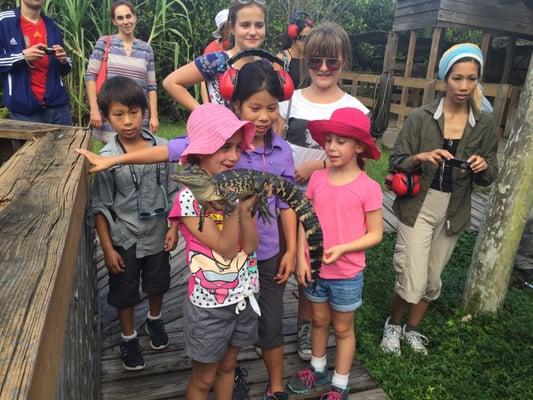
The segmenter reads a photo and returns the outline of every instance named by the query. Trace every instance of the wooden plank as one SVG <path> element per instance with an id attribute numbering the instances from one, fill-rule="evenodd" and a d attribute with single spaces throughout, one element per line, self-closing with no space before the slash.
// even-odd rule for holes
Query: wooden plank
<path id="1" fill-rule="evenodd" d="M 424 105 L 429 103 L 434 100 L 435 94 L 435 90 L 437 81 L 435 80 L 430 80 L 424 90 L 422 101 L 422 105 Z"/>
<path id="2" fill-rule="evenodd" d="M 370 390 L 357 393 L 350 394 L 348 398 L 350 400 L 389 400 L 389 398 L 386 394 L 382 389 L 374 389 Z"/>
<path id="3" fill-rule="evenodd" d="M 498 136 L 501 137 L 503 131 L 501 127 L 501 124 L 503 117 L 507 100 L 511 89 L 511 85 L 505 84 L 501 84 L 499 87 L 494 100 L 493 107 L 493 111 L 492 115 L 496 124 Z"/>
<path id="4" fill-rule="evenodd" d="M 516 38 L 513 36 L 509 36 L 507 39 L 508 42 L 506 47 L 505 62 L 504 67 L 500 81 L 503 85 L 504 83 L 508 83 L 512 65 L 513 64 L 515 48 Z"/>
<path id="5" fill-rule="evenodd" d="M 389 32 L 384 58 L 383 72 L 393 72 L 393 64 L 395 64 L 398 44 L 398 33 L 393 31 Z"/>
<path id="6" fill-rule="evenodd" d="M 403 16 L 399 16 L 395 17 L 393 24 L 393 31 L 403 31 L 423 29 L 428 28 L 432 28 L 436 26 L 438 15 L 438 11 L 435 10 L 420 14 L 407 15 Z"/>
<path id="7" fill-rule="evenodd" d="M 67 128 L 56 125 L 35 123 L 30 122 L 6 119 L 0 119 L 0 138 L 10 139 L 29 140 L 36 136 L 50 133 L 59 132 Z"/>
<path id="8" fill-rule="evenodd" d="M 503 32 L 513 32 L 528 35 L 533 35 L 533 29 L 530 25 L 533 18 L 533 11 L 524 6 L 519 2 L 512 5 L 504 5 L 495 1 L 487 0 L 483 2 L 483 6 L 480 6 L 479 2 L 470 0 L 441 0 L 439 12 L 439 20 L 454 23 L 458 23 L 463 24 L 466 20 L 471 28 L 486 28 Z"/>
<path id="9" fill-rule="evenodd" d="M 489 32 L 484 32 L 482 38 L 481 48 L 483 56 L 484 61 L 484 65 L 489 65 L 489 51 L 491 43 L 492 37 L 491 33 Z M 485 77 L 486 71 L 487 69 L 485 68 L 484 75 Z"/>
<path id="10" fill-rule="evenodd" d="M 2 384 L 0 397 L 39 398 L 54 399 L 62 351 L 64 333 L 78 247 L 87 196 L 88 182 L 85 163 L 73 149 L 79 147 L 88 148 L 89 134 L 87 130 L 62 128 L 58 131 L 35 137 L 24 146 L 24 150 L 8 160 L 0 169 L 0 243 L 9 244 L 0 247 L 0 273 L 3 278 L 0 282 L 0 375 Z"/>
<path id="11" fill-rule="evenodd" d="M 435 68 L 437 60 L 437 57 L 439 49 L 441 36 L 442 31 L 441 28 L 435 28 L 433 31 L 431 48 L 428 61 L 427 73 L 426 74 L 426 79 L 430 80 L 434 78 Z"/>
<path id="12" fill-rule="evenodd" d="M 416 45 L 416 31 L 411 31 L 410 34 L 408 50 L 406 58 L 406 64 L 404 74 L 404 78 L 410 78 L 412 72 L 413 62 Z M 400 106 L 406 106 L 407 99 L 409 91 L 407 86 L 403 86 L 401 94 Z M 404 114 L 399 114 L 397 122 L 397 126 L 400 127 L 403 125 L 403 122 L 406 115 Z"/>
<path id="13" fill-rule="evenodd" d="M 516 118 L 521 88 L 516 86 L 512 86 L 510 96 L 509 104 L 507 109 L 508 111 L 506 119 L 504 132 L 502 137 L 508 138 L 515 122 Z"/>

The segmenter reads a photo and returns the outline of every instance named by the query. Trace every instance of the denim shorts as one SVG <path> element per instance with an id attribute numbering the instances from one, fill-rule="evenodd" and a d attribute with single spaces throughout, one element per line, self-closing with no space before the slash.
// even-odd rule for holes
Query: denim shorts
<path id="1" fill-rule="evenodd" d="M 328 302 L 333 310 L 340 312 L 350 312 L 354 311 L 362 305 L 362 296 L 364 281 L 363 272 L 360 272 L 356 277 L 348 279 L 323 279 L 321 278 L 317 280 L 316 292 L 314 292 L 309 284 L 305 289 L 305 296 L 309 301 L 319 303 Z"/>

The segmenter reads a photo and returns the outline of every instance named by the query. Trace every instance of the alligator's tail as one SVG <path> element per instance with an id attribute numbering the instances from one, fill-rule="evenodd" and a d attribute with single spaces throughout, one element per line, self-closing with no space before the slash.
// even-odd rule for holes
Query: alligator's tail
<path id="1" fill-rule="evenodd" d="M 273 181 L 273 190 L 276 196 L 288 204 L 295 212 L 305 231 L 309 247 L 311 271 L 312 278 L 315 282 L 319 277 L 320 268 L 322 264 L 323 250 L 323 235 L 319 221 L 314 209 L 311 203 L 304 193 L 290 183 L 279 177 Z"/>

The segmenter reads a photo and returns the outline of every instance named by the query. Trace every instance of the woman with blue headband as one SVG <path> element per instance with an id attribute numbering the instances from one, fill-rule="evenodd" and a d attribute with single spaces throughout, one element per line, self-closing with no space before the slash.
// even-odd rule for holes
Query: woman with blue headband
<path id="1" fill-rule="evenodd" d="M 465 43 L 453 46 L 444 53 L 439 64 L 438 78 L 445 81 L 446 91 L 442 97 L 413 111 L 405 122 L 395 143 L 390 160 L 391 169 L 407 175 L 420 175 L 420 189 L 416 195 L 397 196 L 393 207 L 398 218 L 397 239 L 393 261 L 396 277 L 391 312 L 385 323 L 381 348 L 388 353 L 401 354 L 401 339 L 415 352 L 427 354 L 428 339 L 417 330 L 430 303 L 439 297 L 442 285 L 441 274 L 452 253 L 460 233 L 470 225 L 472 183 L 487 187 L 497 175 L 496 153 L 497 147 L 496 126 L 490 114 L 484 111 L 490 103 L 483 97 L 479 83 L 483 67 L 483 57 L 480 48 L 473 44 Z M 403 316 L 408 317 L 402 327 Z"/>

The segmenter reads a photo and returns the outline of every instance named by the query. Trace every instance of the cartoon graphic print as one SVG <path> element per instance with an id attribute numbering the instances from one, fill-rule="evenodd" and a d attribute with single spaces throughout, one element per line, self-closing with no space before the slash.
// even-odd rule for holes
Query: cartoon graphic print
<path id="1" fill-rule="evenodd" d="M 244 296 L 257 292 L 259 287 L 256 255 L 250 256 L 241 251 L 232 259 L 226 259 L 219 254 L 208 248 L 196 239 L 194 237 L 188 244 L 189 266 L 192 276 L 189 282 L 189 292 L 192 303 L 200 307 L 218 307 L 236 303 Z M 180 193 L 179 198 L 182 216 L 197 216 L 201 210 L 191 191 L 187 189 Z M 222 230 L 223 213 L 207 213 L 206 217 L 214 220 L 218 228 Z"/>

